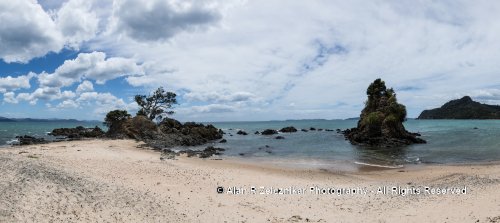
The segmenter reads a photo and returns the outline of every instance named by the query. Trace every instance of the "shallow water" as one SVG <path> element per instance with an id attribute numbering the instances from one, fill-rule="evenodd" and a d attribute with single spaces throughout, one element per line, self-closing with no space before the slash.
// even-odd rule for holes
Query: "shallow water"
<path id="1" fill-rule="evenodd" d="M 224 137 L 228 143 L 211 143 L 215 146 L 227 149 L 223 156 L 235 157 L 287 164 L 290 162 L 294 165 L 312 165 L 317 167 L 341 164 L 363 163 L 396 167 L 400 165 L 427 163 L 448 164 L 496 161 L 500 160 L 500 120 L 409 120 L 403 124 L 410 132 L 419 132 L 428 143 L 415 145 L 394 149 L 369 149 L 351 145 L 342 135 L 332 131 L 315 131 L 301 132 L 301 128 L 309 129 L 311 127 L 327 129 L 344 129 L 354 127 L 358 120 L 300 120 L 296 121 L 237 122 L 227 122 L 211 123 L 217 127 L 223 129 L 226 133 Z M 55 128 L 81 126 L 90 127 L 97 125 L 102 126 L 100 122 L 0 122 L 0 145 L 4 145 L 16 136 L 25 134 L 39 137 L 52 138 L 45 134 Z M 261 131 L 268 128 L 273 129 L 279 129 L 287 126 L 293 126 L 300 130 L 295 133 L 279 133 L 286 138 L 282 140 L 274 139 L 276 135 L 270 136 L 255 135 L 254 131 Z M 235 134 L 240 128 L 249 134 L 245 136 Z M 196 147 L 202 149 L 207 146 Z"/>

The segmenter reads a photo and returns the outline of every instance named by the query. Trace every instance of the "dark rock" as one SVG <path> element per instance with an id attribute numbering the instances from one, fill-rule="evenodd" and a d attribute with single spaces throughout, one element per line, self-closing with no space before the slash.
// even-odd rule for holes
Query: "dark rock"
<path id="1" fill-rule="evenodd" d="M 449 101 L 439 108 L 429 110 L 425 110 L 419 115 L 418 119 L 500 119 L 500 106 L 496 105 L 481 104 L 481 103 L 472 100 L 468 95 L 460 99 Z"/>
<path id="2" fill-rule="evenodd" d="M 219 141 L 219 143 L 226 143 L 228 141 L 225 139 L 221 139 L 223 140 Z"/>
<path id="3" fill-rule="evenodd" d="M 275 139 L 285 139 L 285 137 L 281 136 L 276 136 Z"/>
<path id="4" fill-rule="evenodd" d="M 53 129 L 51 133 L 49 133 L 49 135 L 56 136 L 64 136 L 71 139 L 88 138 L 98 138 L 102 137 L 106 134 L 105 133 L 102 129 L 97 126 L 93 128 L 86 128 L 82 126 L 78 126 L 74 128 L 59 128 Z"/>
<path id="5" fill-rule="evenodd" d="M 223 135 L 223 131 L 214 127 L 213 125 L 204 125 L 199 123 L 187 122 L 183 124 L 173 119 L 167 119 L 166 121 L 162 121 L 156 128 L 148 124 L 144 131 L 148 132 L 148 134 L 131 134 L 135 139 L 142 140 L 152 147 L 158 149 L 160 149 L 177 146 L 193 146 L 205 144 L 213 140 L 221 139 Z M 127 132 L 135 132 L 137 127 L 126 125 L 126 128 L 131 127 Z"/>
<path id="6" fill-rule="evenodd" d="M 248 135 L 245 131 L 241 130 L 240 130 L 236 133 L 239 135 Z"/>
<path id="7" fill-rule="evenodd" d="M 240 156 L 245 156 L 245 153 L 239 153 Z"/>
<path id="8" fill-rule="evenodd" d="M 314 131 L 316 131 L 316 128 L 312 127 L 311 126 L 309 130 Z"/>
<path id="9" fill-rule="evenodd" d="M 291 126 L 287 127 L 285 127 L 281 129 L 280 128 L 280 132 L 286 133 L 297 132 L 297 129 L 295 127 Z"/>
<path id="10" fill-rule="evenodd" d="M 193 150 L 189 149 L 180 151 L 176 153 L 171 150 L 167 149 L 163 150 L 163 153 L 168 154 L 164 156 L 172 157 L 172 154 L 176 154 L 174 155 L 177 156 L 181 154 L 186 154 L 187 157 L 192 157 L 196 156 L 200 158 L 206 158 L 210 157 L 214 155 L 221 155 L 220 151 L 221 152 L 226 150 L 222 148 L 212 147 L 214 146 L 208 146 L 204 150 L 198 151 L 200 150 Z"/>
<path id="11" fill-rule="evenodd" d="M 341 133 L 343 131 L 340 129 L 336 129 L 337 134 L 338 133 Z"/>
<path id="12" fill-rule="evenodd" d="M 302 132 L 308 132 L 308 130 L 306 129 L 301 129 Z"/>
<path id="13" fill-rule="evenodd" d="M 335 130 L 330 129 L 325 129 L 325 131 L 326 131 L 330 132 Z"/>
<path id="14" fill-rule="evenodd" d="M 367 91 L 368 99 L 365 107 L 362 111 L 356 128 L 354 128 L 343 131 L 344 136 L 353 144 L 358 145 L 365 145 L 375 147 L 397 147 L 417 143 L 425 143 L 425 140 L 417 138 L 417 133 L 407 132 L 402 123 L 406 118 L 406 110 L 405 106 L 397 102 L 396 95 L 393 89 L 387 89 L 384 82 L 378 78 L 368 87 Z"/>
<path id="15" fill-rule="evenodd" d="M 265 135 L 271 135 L 278 134 L 278 131 L 271 129 L 267 129 L 261 132 L 263 133 L 260 134 Z"/>
<path id="16" fill-rule="evenodd" d="M 253 134 L 257 134 L 256 135 L 261 133 L 258 131 L 257 131 Z"/>
<path id="17" fill-rule="evenodd" d="M 323 131 L 323 129 L 322 128 L 318 128 L 317 131 Z"/>
<path id="18" fill-rule="evenodd" d="M 473 129 L 478 129 L 478 127 L 474 127 Z"/>
<path id="19" fill-rule="evenodd" d="M 17 136 L 14 138 L 18 139 L 19 143 L 18 145 L 28 145 L 41 144 L 45 144 L 49 142 L 44 139 L 45 138 L 38 138 L 26 135 L 22 136 Z"/>

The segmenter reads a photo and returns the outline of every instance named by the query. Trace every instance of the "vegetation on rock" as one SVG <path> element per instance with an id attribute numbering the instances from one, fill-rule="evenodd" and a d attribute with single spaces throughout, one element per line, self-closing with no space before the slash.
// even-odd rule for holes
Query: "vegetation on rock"
<path id="1" fill-rule="evenodd" d="M 368 98 L 365 103 L 365 107 L 362 111 L 356 128 L 348 129 L 343 133 L 352 144 L 391 147 L 411 144 L 414 143 L 425 143 L 425 141 L 416 137 L 418 134 L 407 132 L 402 123 L 405 121 L 407 115 L 405 106 L 397 102 L 396 95 L 392 88 L 387 89 L 385 82 L 380 79 L 376 79 L 373 83 L 370 84 L 366 91 Z"/>

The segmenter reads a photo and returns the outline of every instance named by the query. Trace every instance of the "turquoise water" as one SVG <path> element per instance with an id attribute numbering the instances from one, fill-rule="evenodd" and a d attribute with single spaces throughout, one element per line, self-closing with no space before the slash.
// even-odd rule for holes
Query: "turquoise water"
<path id="1" fill-rule="evenodd" d="M 268 128 L 277 129 L 287 126 L 293 126 L 298 129 L 311 127 L 329 129 L 344 129 L 356 126 L 357 120 L 306 120 L 302 121 L 243 122 L 214 123 L 215 126 L 234 136 L 224 135 L 228 142 L 224 144 L 216 144 L 216 146 L 227 148 L 226 155 L 230 156 L 267 158 L 287 158 L 306 161 L 304 162 L 317 161 L 334 163 L 343 161 L 351 163 L 356 162 L 385 165 L 393 165 L 428 163 L 465 163 L 495 161 L 500 160 L 500 120 L 409 120 L 404 123 L 408 131 L 421 133 L 423 139 L 427 140 L 427 144 L 418 144 L 394 149 L 372 149 L 351 145 L 342 135 L 335 132 L 317 131 L 290 133 L 279 133 L 286 138 L 280 141 L 271 136 L 254 135 L 253 133 Z M 239 128 L 244 130 L 250 135 L 244 136 L 235 134 Z"/>
<path id="2" fill-rule="evenodd" d="M 355 127 L 357 120 L 301 120 L 297 121 L 236 122 L 227 122 L 211 123 L 227 132 L 224 136 L 228 143 L 212 143 L 213 145 L 228 149 L 224 152 L 224 156 L 248 158 L 267 160 L 281 159 L 286 160 L 300 160 L 306 163 L 349 163 L 358 162 L 385 165 L 417 164 L 424 163 L 438 163 L 442 164 L 496 161 L 500 160 L 500 120 L 409 120 L 403 124 L 410 132 L 419 132 L 428 143 L 393 149 L 369 149 L 351 145 L 342 135 L 335 132 L 319 131 L 300 132 L 301 128 L 345 129 Z M 17 135 L 31 135 L 48 138 L 46 133 L 55 128 L 66 127 L 73 127 L 80 125 L 87 127 L 101 126 L 100 122 L 20 122 L 12 123 L 2 122 L 0 126 L 0 144 L 5 144 Z M 293 126 L 300 130 L 295 133 L 279 133 L 286 138 L 282 140 L 273 139 L 277 135 L 271 136 L 254 135 L 254 131 L 261 131 L 268 128 L 279 129 L 288 126 Z M 240 129 L 244 130 L 249 134 L 245 136 L 235 134 Z M 203 148 L 207 145 L 198 147 Z"/>
<path id="3" fill-rule="evenodd" d="M 0 146 L 9 144 L 15 141 L 15 136 L 23 135 L 27 135 L 44 138 L 49 140 L 54 138 L 46 134 L 56 128 L 66 128 L 70 127 L 72 128 L 77 126 L 92 127 L 99 126 L 103 129 L 102 122 L 73 121 L 66 121 L 62 122 L 61 121 L 57 122 L 0 122 Z"/>

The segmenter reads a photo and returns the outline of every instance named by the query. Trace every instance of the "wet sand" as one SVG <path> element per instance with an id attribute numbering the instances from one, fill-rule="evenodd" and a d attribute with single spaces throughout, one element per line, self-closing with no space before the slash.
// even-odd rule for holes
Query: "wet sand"
<path id="1" fill-rule="evenodd" d="M 0 149 L 0 222 L 204 222 L 500 222 L 500 163 L 476 165 L 438 166 L 421 166 L 408 168 L 390 169 L 367 167 L 360 167 L 359 171 L 349 172 L 331 169 L 287 169 L 282 167 L 231 159 L 218 160 L 180 157 L 175 160 L 161 160 L 159 152 L 140 147 L 141 143 L 130 140 L 89 140 L 62 142 L 40 145 Z M 444 189 L 448 194 L 428 194 L 438 190 Z M 216 189 L 220 186 L 224 187 L 224 193 L 218 194 Z M 256 187 L 255 193 L 250 189 Z"/>

